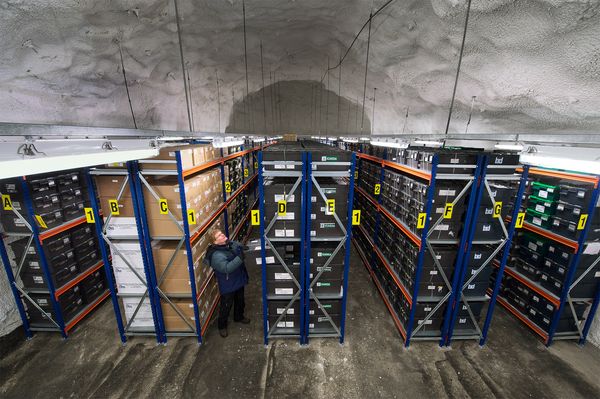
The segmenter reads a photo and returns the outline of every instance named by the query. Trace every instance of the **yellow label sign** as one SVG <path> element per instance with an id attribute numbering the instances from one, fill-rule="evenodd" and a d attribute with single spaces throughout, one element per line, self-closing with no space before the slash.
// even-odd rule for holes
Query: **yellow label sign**
<path id="1" fill-rule="evenodd" d="M 227 193 L 231 193 L 231 182 L 227 181 L 229 182 L 225 182 L 225 192 Z"/>
<path id="2" fill-rule="evenodd" d="M 361 210 L 353 210 L 352 217 L 352 225 L 360 225 L 361 215 Z"/>
<path id="3" fill-rule="evenodd" d="M 169 212 L 168 203 L 167 199 L 159 199 L 159 210 L 161 215 L 167 215 Z"/>
<path id="4" fill-rule="evenodd" d="M 258 210 L 252 210 L 251 213 L 251 225 L 253 225 L 255 226 L 260 224 L 260 216 L 259 218 L 260 211 Z"/>
<path id="5" fill-rule="evenodd" d="M 111 214 L 114 216 L 118 216 L 120 213 L 118 202 L 116 199 L 113 199 L 108 201 Z"/>
<path id="6" fill-rule="evenodd" d="M 258 162 L 255 161 L 254 164 L 254 169 L 258 169 Z"/>
<path id="7" fill-rule="evenodd" d="M 493 217 L 495 218 L 499 218 L 501 215 L 502 206 L 502 202 L 500 201 L 494 203 L 493 213 Z"/>
<path id="8" fill-rule="evenodd" d="M 244 177 L 248 177 L 249 175 L 249 173 L 248 168 L 245 168 L 244 171 Z"/>
<path id="9" fill-rule="evenodd" d="M 331 215 L 335 213 L 335 199 L 330 199 L 328 200 L 327 201 L 326 214 L 327 214 Z"/>
<path id="10" fill-rule="evenodd" d="M 379 195 L 381 191 L 381 184 L 377 183 L 379 184 L 375 184 L 374 189 L 374 195 Z"/>
<path id="11" fill-rule="evenodd" d="M 188 219 L 188 224 L 191 225 L 195 225 L 197 222 L 196 216 L 194 210 L 189 210 L 187 211 Z"/>
<path id="12" fill-rule="evenodd" d="M 11 200 L 10 195 L 2 195 L 2 198 L 3 210 L 8 211 L 14 210 L 13 209 Z"/>
<path id="13" fill-rule="evenodd" d="M 588 214 L 581 214 L 577 227 L 577 230 L 582 230 L 584 229 L 588 218 Z"/>
<path id="14" fill-rule="evenodd" d="M 446 203 L 444 210 L 443 218 L 446 219 L 451 219 L 452 217 L 453 209 L 454 205 L 451 203 Z"/>
<path id="15" fill-rule="evenodd" d="M 525 212 L 521 212 L 519 213 L 518 213 L 515 224 L 515 228 L 522 228 L 525 220 Z"/>
<path id="16" fill-rule="evenodd" d="M 43 219 L 40 215 L 35 215 L 35 217 L 40 227 L 47 229 L 47 226 Z"/>
<path id="17" fill-rule="evenodd" d="M 287 212 L 286 213 L 287 204 L 285 200 L 280 200 L 282 201 L 278 201 L 278 215 L 281 216 L 285 216 Z"/>
<path id="18" fill-rule="evenodd" d="M 427 215 L 426 213 L 419 213 L 418 216 L 417 223 L 417 227 L 418 229 L 422 229 L 425 227 L 425 223 Z"/>
<path id="19" fill-rule="evenodd" d="M 359 172 L 357 171 L 355 171 L 354 175 L 354 179 L 357 180 L 358 180 L 358 178 Z"/>
<path id="20" fill-rule="evenodd" d="M 84 211 L 86 218 L 87 223 L 91 223 L 91 224 L 95 223 L 95 219 L 93 209 L 91 208 L 84 208 Z"/>

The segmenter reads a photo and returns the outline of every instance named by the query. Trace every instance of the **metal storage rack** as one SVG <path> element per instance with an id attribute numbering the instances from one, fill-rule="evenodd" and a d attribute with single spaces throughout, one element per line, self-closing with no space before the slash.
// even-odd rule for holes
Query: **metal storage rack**
<path id="1" fill-rule="evenodd" d="M 106 231 L 112 217 L 108 215 L 105 225 L 97 224 L 103 238 L 128 267 L 147 288 L 144 294 L 119 294 L 112 279 L 110 289 L 121 340 L 126 343 L 126 336 L 143 335 L 154 335 L 159 343 L 166 343 L 169 336 L 195 336 L 200 344 L 218 303 L 218 295 L 209 307 L 209 311 L 201 323 L 198 302 L 211 283 L 215 284 L 213 270 L 198 287 L 192 283 L 195 279 L 194 263 L 192 257 L 192 247 L 205 232 L 223 215 L 223 230 L 229 235 L 227 209 L 234 200 L 251 189 L 256 192 L 256 174 L 243 174 L 241 186 L 231 193 L 225 188 L 224 166 L 227 161 L 252 155 L 262 147 L 254 147 L 247 150 L 242 150 L 231 154 L 219 157 L 188 169 L 183 170 L 180 151 L 176 151 L 175 161 L 155 160 L 130 161 L 127 165 L 127 170 L 109 168 L 91 170 L 90 175 L 125 175 L 126 179 L 115 201 L 119 202 L 128 185 L 134 205 L 135 217 L 138 234 L 130 237 L 119 237 L 120 241 L 125 238 L 139 242 L 144 264 L 144 276 L 136 272 L 130 261 L 115 246 Z M 169 209 L 169 219 L 180 226 L 181 236 L 151 236 L 146 210 L 149 205 L 144 199 L 144 193 L 158 201 L 160 196 L 148 181 L 148 176 L 176 176 L 180 202 L 182 219 L 178 220 Z M 190 210 L 186 206 L 185 179 L 218 166 L 220 170 L 223 203 L 197 228 L 192 230 L 187 216 Z M 161 290 L 160 285 L 176 257 L 182 253 L 188 268 L 191 294 L 168 294 Z M 157 274 L 153 252 L 153 242 L 167 241 L 175 243 L 175 250 L 161 275 Z M 131 325 L 146 298 L 150 301 L 154 328 L 132 328 Z M 162 310 L 166 305 L 170 307 L 187 326 L 186 331 L 167 331 Z M 139 299 L 128 324 L 124 325 L 118 298 L 135 297 Z M 251 208 L 257 204 L 255 199 L 236 227 L 231 225 L 231 239 L 236 238 L 248 224 Z M 179 299 L 190 299 L 194 315 L 190 318 L 182 313 L 173 302 Z M 173 163 L 176 169 L 152 169 L 152 163 Z M 95 200 L 92 205 L 95 213 L 99 213 L 99 205 Z M 102 257 L 109 258 L 108 252 L 104 251 Z M 244 239 L 251 233 L 248 230 Z M 140 168 L 140 164 L 144 164 L 144 169 Z"/>
<path id="2" fill-rule="evenodd" d="M 481 171 L 471 222 L 468 230 L 467 245 L 463 259 L 458 285 L 459 289 L 448 326 L 445 345 L 449 346 L 452 338 L 464 340 L 477 339 L 480 345 L 485 345 L 503 275 L 510 251 L 528 175 L 528 165 L 518 172 L 515 165 L 498 165 L 497 159 L 505 155 L 486 154 L 483 159 L 484 167 Z M 488 281 L 496 266 L 498 269 L 496 282 L 488 293 L 491 295 L 478 298 L 470 296 L 465 292 L 473 281 Z M 489 228 L 491 239 L 484 240 L 477 236 L 483 233 L 477 229 L 482 218 L 485 226 Z M 509 186 L 513 182 L 519 182 L 511 213 L 509 202 L 515 191 Z M 457 321 L 470 327 L 453 336 Z M 480 326 L 479 319 L 475 314 L 485 313 L 483 327 Z M 507 184 L 504 188 L 497 183 Z M 500 260 L 495 259 L 500 253 Z M 487 302 L 487 310 L 483 311 Z M 496 184 L 493 191 L 492 184 Z M 478 310 L 473 311 L 472 306 Z"/>
<path id="3" fill-rule="evenodd" d="M 153 274 L 150 270 L 146 251 L 144 234 L 140 223 L 136 223 L 137 235 L 128 236 L 120 235 L 116 239 L 110 236 L 109 231 L 113 223 L 113 213 L 106 216 L 106 220 L 103 220 L 100 214 L 100 206 L 96 189 L 93 183 L 93 176 L 125 177 L 114 200 L 118 206 L 129 189 L 135 220 L 141 221 L 139 199 L 140 188 L 136 178 L 138 171 L 137 162 L 131 161 L 124 164 L 125 168 L 115 168 L 93 169 L 88 172 L 88 185 L 91 189 L 92 206 L 95 217 L 97 235 L 101 237 L 115 255 L 121 259 L 128 271 L 134 274 L 141 284 L 146 288 L 142 294 L 136 294 L 118 293 L 113 275 L 113 271 L 107 268 L 107 277 L 121 342 L 125 343 L 128 336 L 144 335 L 155 336 L 158 343 L 162 342 L 162 334 L 157 322 L 156 309 L 157 299 L 155 291 L 151 289 Z M 136 269 L 129 254 L 122 252 L 112 240 L 126 240 L 133 245 L 139 245 L 142 258 L 144 271 L 143 275 Z M 146 299 L 150 302 L 153 322 L 153 328 L 133 326 Z M 139 298 L 135 304 L 135 308 L 128 322 L 124 324 L 119 298 L 131 298 L 133 303 Z M 106 265 L 111 265 L 114 261 L 105 246 L 101 246 L 103 260 Z"/>
<path id="4" fill-rule="evenodd" d="M 473 235 L 469 233 L 478 207 L 476 200 L 485 184 L 478 184 L 485 175 L 485 157 L 481 154 L 476 156 L 476 162 L 470 165 L 449 163 L 440 165 L 439 152 L 433 155 L 430 172 L 387 160 L 385 151 L 382 158 L 362 153 L 356 154 L 361 160 L 360 170 L 362 171 L 364 161 L 372 162 L 380 168 L 379 181 L 374 193 L 380 194 L 383 185 L 386 168 L 397 171 L 410 178 L 427 183 L 427 196 L 417 226 L 420 231 L 419 236 L 381 204 L 381 195 L 376 199 L 361 187 L 357 187 L 357 191 L 372 204 L 376 211 L 373 229 L 373 240 L 368 239 L 369 234 L 361 225 L 357 229 L 363 240 L 355 240 L 369 248 L 360 248 L 359 252 L 394 319 L 396 325 L 407 347 L 412 340 L 439 340 L 440 346 L 449 345 L 458 309 L 457 303 L 465 298 L 463 290 L 469 286 L 464 283 L 464 264 L 468 255 L 466 248 L 472 244 Z M 390 222 L 402 233 L 405 241 L 416 247 L 417 259 L 415 267 L 412 293 L 405 285 L 391 263 L 380 248 L 379 237 L 382 224 Z M 462 223 L 462 232 L 458 238 L 436 238 L 432 236 L 439 224 L 443 222 L 447 210 L 451 209 L 466 198 L 468 193 L 468 198 Z M 420 295 L 419 290 L 423 275 L 425 261 L 434 264 L 431 273 L 441 276 L 447 292 L 443 295 Z M 436 189 L 436 182 L 447 180 L 462 182 L 456 189 L 459 193 L 440 210 L 433 211 L 433 196 Z M 451 246 L 449 257 L 454 253 L 456 257 L 451 268 L 444 268 L 438 259 L 442 257 L 443 246 Z M 441 328 L 435 328 L 419 334 L 433 317 L 444 312 Z M 478 241 L 479 244 L 499 244 L 500 240 Z M 390 286 L 389 292 L 397 292 L 391 297 L 384 290 L 384 286 Z M 482 294 L 475 298 L 482 302 L 487 298 Z M 459 168 L 461 173 L 453 173 L 453 168 Z M 377 265 L 387 272 L 378 271 Z M 478 284 L 487 286 L 487 281 Z M 417 310 L 420 314 L 416 323 Z M 478 270 L 474 277 L 482 271 Z"/>
<path id="5" fill-rule="evenodd" d="M 262 267 L 264 344 L 268 345 L 270 338 L 292 338 L 299 339 L 300 344 L 308 344 L 309 337 L 336 337 L 343 343 L 345 335 L 345 312 L 350 249 L 353 189 L 348 194 L 349 201 L 347 219 L 345 226 L 334 211 L 331 216 L 344 234 L 333 237 L 310 237 L 312 201 L 312 185 L 316 187 L 319 198 L 315 195 L 315 202 L 322 202 L 328 204 L 327 194 L 321 189 L 317 178 L 322 177 L 342 177 L 348 179 L 349 187 L 353 188 L 354 180 L 355 157 L 351 162 L 333 162 L 311 161 L 311 146 L 297 151 L 284 160 L 264 160 L 264 152 L 258 154 L 259 220 L 260 228 L 260 263 Z M 278 209 L 265 210 L 265 180 L 278 178 L 290 178 L 291 188 L 285 190 L 282 201 L 288 202 L 297 199 L 300 192 L 300 233 L 298 237 L 277 237 L 270 234 L 278 218 Z M 343 277 L 341 295 L 331 297 L 313 294 L 313 290 L 326 269 L 343 248 L 344 252 Z M 267 249 L 274 255 L 273 260 L 292 281 L 294 287 L 290 295 L 269 294 L 267 288 Z M 311 277 L 311 242 L 324 242 L 336 244 L 335 249 L 327 255 L 321 270 Z M 299 245 L 299 274 L 294 274 L 292 264 L 278 251 L 277 247 L 286 244 Z M 327 332 L 311 332 L 310 317 L 320 311 L 331 327 Z M 333 319 L 322 302 L 331 299 L 340 300 L 340 321 Z M 276 314 L 270 315 L 269 310 L 276 301 L 283 301 Z M 318 170 L 319 166 L 326 164 L 337 167 L 339 170 Z M 299 314 L 299 326 L 292 321 L 286 321 L 289 316 Z"/>
<path id="6" fill-rule="evenodd" d="M 14 237 L 27 238 L 27 242 L 21 257 L 14 266 L 11 262 L 5 246 L 4 239 L 0 235 L 0 254 L 23 324 L 27 338 L 32 338 L 32 331 L 41 331 L 60 332 L 65 340 L 73 328 L 87 315 L 104 301 L 109 295 L 109 290 L 105 291 L 91 302 L 74 314 L 66 318 L 60 302 L 60 297 L 105 266 L 107 275 L 111 268 L 102 261 L 81 272 L 75 277 L 58 287 L 55 286 L 50 269 L 49 262 L 44 249 L 43 242 L 62 233 L 68 232 L 79 226 L 85 224 L 89 217 L 90 209 L 84 208 L 84 215 L 51 228 L 47 228 L 43 219 L 35 212 L 27 177 L 23 177 L 20 181 L 20 190 L 23 196 L 25 214 L 17 210 L 13 206 L 10 194 L 2 193 L 3 206 L 5 211 L 12 211 L 29 232 L 6 232 L 2 234 L 6 237 Z M 39 258 L 40 266 L 43 272 L 46 289 L 34 289 L 26 288 L 20 278 L 20 274 L 23 267 L 30 248 L 35 248 L 35 252 Z M 36 323 L 31 323 L 27 315 L 25 303 L 35 309 L 31 311 L 38 311 L 53 325 L 47 326 Z M 43 294 L 49 295 L 51 306 L 54 316 L 40 306 L 30 295 Z"/>
<path id="7" fill-rule="evenodd" d="M 510 265 L 505 268 L 505 278 L 513 279 L 519 284 L 538 298 L 543 298 L 553 310 L 550 324 L 548 329 L 544 329 L 529 316 L 515 306 L 502 294 L 498 294 L 498 302 L 506 309 L 542 338 L 547 347 L 555 340 L 578 340 L 579 344 L 584 344 L 600 300 L 600 283 L 596 286 L 594 295 L 590 297 L 579 298 L 572 294 L 586 276 L 597 276 L 600 269 L 600 254 L 592 247 L 599 244 L 589 240 L 593 222 L 598 223 L 598 204 L 600 192 L 598 176 L 553 170 L 535 167 L 523 168 L 532 178 L 553 178 L 568 182 L 580 184 L 591 189 L 591 194 L 587 204 L 581 208 L 588 212 L 580 215 L 578 226 L 579 237 L 574 239 L 535 225 L 527 221 L 523 222 L 523 230 L 544 238 L 565 249 L 569 265 L 565 272 L 564 283 L 559 296 Z M 558 324 L 564 317 L 573 318 L 576 330 L 561 332 L 557 332 Z M 588 309 L 581 317 L 576 309 L 580 302 Z M 500 264 L 499 277 L 503 269 Z M 501 285 L 497 279 L 496 286 Z M 582 262 L 585 255 L 586 263 Z M 597 240 L 597 228 L 595 234 Z"/>

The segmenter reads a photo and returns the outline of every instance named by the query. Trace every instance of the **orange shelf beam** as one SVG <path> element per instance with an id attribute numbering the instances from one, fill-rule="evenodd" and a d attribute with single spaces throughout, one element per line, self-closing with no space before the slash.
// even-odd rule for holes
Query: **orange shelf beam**
<path id="1" fill-rule="evenodd" d="M 497 298 L 498 303 L 501 305 L 526 325 L 537 334 L 544 339 L 545 343 L 548 339 L 548 334 L 531 321 L 524 315 L 505 300 L 499 296 Z"/>
<path id="2" fill-rule="evenodd" d="M 209 276 L 203 284 L 201 288 L 198 292 L 197 294 L 196 301 L 198 301 L 199 300 L 201 296 L 207 288 L 210 282 L 214 276 L 215 275 L 213 270 L 211 269 Z"/>
<path id="3" fill-rule="evenodd" d="M 391 268 L 387 261 L 383 255 L 380 251 L 370 239 L 363 227 L 359 225 L 359 228 L 367 239 L 369 243 L 372 247 L 376 254 L 384 265 L 389 274 L 391 275 L 394 281 L 410 304 L 412 307 L 412 299 L 406 289 Z"/>
<path id="4" fill-rule="evenodd" d="M 356 187 L 356 190 L 364 196 L 375 206 L 377 210 L 383 214 L 410 239 L 413 243 L 419 247 L 421 246 L 421 239 L 400 222 L 391 214 L 387 210 L 381 206 L 363 189 L 359 187 Z"/>
<path id="5" fill-rule="evenodd" d="M 212 317 L 215 311 L 220 300 L 220 299 L 218 296 L 215 300 L 214 304 L 212 306 L 211 310 L 207 319 L 204 325 L 201 329 L 201 335 L 204 336 L 205 332 L 209 325 Z"/>
<path id="6" fill-rule="evenodd" d="M 383 207 L 379 206 L 379 210 L 397 227 L 416 245 L 419 247 L 421 246 L 421 239 L 417 236 L 404 225 L 400 222 Z"/>
<path id="7" fill-rule="evenodd" d="M 518 272 L 509 267 L 505 267 L 505 273 L 514 278 L 526 286 L 542 296 L 553 304 L 558 307 L 560 303 L 560 299 L 555 296 L 549 292 L 538 286 L 532 281 Z M 499 264 L 495 259 L 493 263 L 496 268 L 499 268 Z"/>
<path id="8" fill-rule="evenodd" d="M 579 246 L 578 242 L 569 239 L 545 229 L 540 228 L 525 221 L 522 227 L 530 231 L 543 236 L 557 242 L 573 249 L 575 254 L 578 250 Z"/>
<path id="9" fill-rule="evenodd" d="M 194 174 L 230 160 L 261 149 L 261 147 L 254 147 L 254 148 L 238 152 L 224 157 L 220 157 L 215 159 L 193 167 L 189 169 L 183 171 L 183 178 Z"/>
<path id="10" fill-rule="evenodd" d="M 98 270 L 104 265 L 103 261 L 99 261 L 97 264 L 67 283 L 55 291 L 55 298 L 58 300 L 59 297 L 73 287 Z"/>
<path id="11" fill-rule="evenodd" d="M 107 298 L 110 296 L 110 292 L 106 291 L 105 293 L 90 305 L 86 309 L 86 310 L 71 321 L 66 325 L 65 329 L 67 333 L 80 321 L 99 305 L 101 303 Z"/>
<path id="12" fill-rule="evenodd" d="M 399 164 L 395 162 L 384 160 L 380 158 L 371 155 L 360 153 L 356 153 L 357 157 L 365 159 L 373 162 L 378 163 L 385 167 L 389 167 L 391 168 L 424 180 L 431 181 L 431 173 L 410 167 L 405 165 Z"/>
<path id="13" fill-rule="evenodd" d="M 39 234 L 39 238 L 41 241 L 45 240 L 70 229 L 74 227 L 82 224 L 86 222 L 86 218 L 87 217 L 83 216 L 78 218 L 43 232 Z"/>
<path id="14" fill-rule="evenodd" d="M 383 160 L 383 165 L 391 168 L 425 180 L 429 182 L 431 179 L 431 173 L 430 173 L 410 167 L 390 161 Z"/>
<path id="15" fill-rule="evenodd" d="M 532 167 L 529 167 L 529 174 L 539 175 L 569 180 L 593 184 L 595 189 L 597 187 L 600 179 L 600 177 L 596 176 L 586 175 L 574 173 L 550 170 Z M 523 168 L 518 168 L 517 172 L 521 173 L 523 170 Z"/>
<path id="16" fill-rule="evenodd" d="M 406 338 L 406 334 L 402 325 L 388 299 L 381 287 L 368 262 L 362 250 L 354 238 L 353 240 L 355 246 L 358 251 L 359 255 L 362 259 L 363 262 L 375 284 L 385 304 L 393 319 L 394 323 L 405 340 Z"/>

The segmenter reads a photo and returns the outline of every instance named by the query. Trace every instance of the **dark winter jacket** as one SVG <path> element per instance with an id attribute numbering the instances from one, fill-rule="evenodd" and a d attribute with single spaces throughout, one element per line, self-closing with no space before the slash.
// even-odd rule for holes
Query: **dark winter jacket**
<path id="1" fill-rule="evenodd" d="M 208 247 L 205 258 L 205 262 L 212 267 L 216 275 L 220 293 L 225 294 L 233 292 L 246 285 L 249 280 L 247 271 L 243 261 L 243 245 L 235 241 L 231 241 L 224 245 L 216 245 L 212 244 Z"/>

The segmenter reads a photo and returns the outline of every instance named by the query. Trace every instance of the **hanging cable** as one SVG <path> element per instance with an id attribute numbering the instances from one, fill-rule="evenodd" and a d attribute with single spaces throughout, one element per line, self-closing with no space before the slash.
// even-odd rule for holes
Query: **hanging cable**
<path id="1" fill-rule="evenodd" d="M 137 125 L 132 105 L 126 74 L 124 63 L 123 55 L 120 40 L 116 40 L 119 48 L 120 58 L 125 87 L 130 109 L 135 130 L 136 129 L 138 128 Z"/>
<path id="2" fill-rule="evenodd" d="M 375 115 L 376 97 L 376 92 L 377 88 L 374 88 L 373 97 L 373 103 L 372 116 L 371 133 L 371 137 L 374 133 L 375 121 Z"/>
<path id="3" fill-rule="evenodd" d="M 191 82 L 189 68 L 187 71 L 187 79 L 189 91 L 190 107 L 190 111 L 192 126 L 192 130 L 195 131 L 195 125 L 193 107 L 193 102 L 192 95 L 193 91 L 191 86 Z"/>
<path id="4" fill-rule="evenodd" d="M 370 23 L 372 18 L 376 16 L 395 0 L 389 0 L 373 13 L 370 14 L 369 18 L 362 26 L 358 33 L 357 33 L 338 64 L 328 69 L 323 75 L 320 81 L 322 83 L 325 77 L 325 76 L 329 69 L 335 69 L 342 64 L 345 59 L 358 38 L 362 32 Z"/>
<path id="5" fill-rule="evenodd" d="M 407 107 L 406 110 L 405 118 L 402 130 L 402 134 L 404 134 L 406 128 L 409 115 L 409 107 Z"/>
<path id="6" fill-rule="evenodd" d="M 366 96 L 367 80 L 368 72 L 369 56 L 370 48 L 371 28 L 372 14 L 370 14 L 369 23 L 368 35 L 367 46 L 366 58 L 365 69 L 364 80 L 363 95 L 362 110 L 361 121 L 360 134 L 362 135 L 364 124 L 364 118 L 365 104 Z"/>
<path id="7" fill-rule="evenodd" d="M 216 79 L 217 96 L 218 114 L 218 133 L 221 133 L 221 128 L 220 121 L 221 123 L 220 110 L 220 90 L 218 73 L 218 69 L 215 69 Z"/>
<path id="8" fill-rule="evenodd" d="M 326 106 L 326 113 L 325 111 L 326 116 L 325 123 L 325 134 L 328 139 L 328 127 L 329 107 L 329 97 L 330 89 L 329 91 L 330 85 L 329 87 L 330 80 L 330 76 L 328 71 L 327 76 L 327 85 Z M 329 72 L 329 56 L 327 59 L 328 69 Z"/>
<path id="9" fill-rule="evenodd" d="M 242 0 L 243 12 L 243 33 L 244 53 L 245 69 L 246 91 L 245 106 L 246 120 L 249 128 L 249 103 L 248 105 L 249 99 L 249 86 L 248 73 L 247 50 L 246 25 L 245 2 L 245 0 Z"/>
<path id="10" fill-rule="evenodd" d="M 265 93 L 266 89 L 265 87 L 264 70 L 263 57 L 263 53 L 262 40 L 260 43 L 260 48 L 261 70 L 262 86 L 263 108 L 264 130 L 264 134 L 268 133 L 267 132 L 267 123 L 266 104 L 266 100 Z"/>
<path id="11" fill-rule="evenodd" d="M 469 126 L 471 122 L 472 112 L 473 112 L 474 102 L 476 98 L 476 96 L 472 96 L 472 98 L 469 115 L 467 123 L 465 129 L 465 134 L 467 134 Z"/>
<path id="12" fill-rule="evenodd" d="M 445 132 L 446 137 L 448 135 L 449 127 L 451 120 L 454 104 L 459 77 L 462 61 L 464 50 L 468 25 L 470 11 L 471 5 L 471 0 L 468 0 L 465 20 L 459 57 L 452 95 Z"/>
<path id="13" fill-rule="evenodd" d="M 192 122 L 191 112 L 190 107 L 189 93 L 188 86 L 186 80 L 186 72 L 184 58 L 182 39 L 179 14 L 177 0 L 174 0 L 176 21 L 179 48 L 182 71 L 183 81 L 186 100 L 187 113 L 190 133 L 193 131 Z"/>
<path id="14" fill-rule="evenodd" d="M 341 82 L 342 70 L 342 66 L 340 63 L 338 78 L 338 98 L 337 117 L 337 127 L 338 133 L 340 130 L 340 117 L 341 97 Z"/>
<path id="15" fill-rule="evenodd" d="M 233 127 L 233 131 L 237 131 L 237 127 L 235 115 L 236 115 L 235 108 L 235 92 L 232 84 L 232 106 L 233 122 L 232 120 Z"/>

